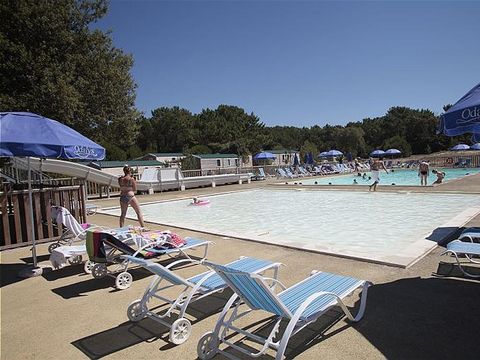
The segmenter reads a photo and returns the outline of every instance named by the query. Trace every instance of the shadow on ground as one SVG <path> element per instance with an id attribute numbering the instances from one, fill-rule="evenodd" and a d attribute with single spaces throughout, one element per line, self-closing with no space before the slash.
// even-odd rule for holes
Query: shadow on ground
<path id="1" fill-rule="evenodd" d="M 433 275 L 440 277 L 456 277 L 466 279 L 475 279 L 464 274 L 463 274 L 456 262 L 440 262 L 438 266 L 437 270 Z M 461 262 L 463 269 L 470 274 L 480 277 L 480 265 L 473 264 L 467 260 Z"/>
<path id="2" fill-rule="evenodd" d="M 480 320 L 480 309 L 478 302 L 480 295 L 480 282 L 461 279 L 433 278 L 424 279 L 420 278 L 407 278 L 388 283 L 377 285 L 370 287 L 365 318 L 354 326 L 364 337 L 388 359 L 443 359 L 460 357 L 464 359 L 478 359 L 480 344 L 478 337 L 477 325 Z"/>
<path id="3" fill-rule="evenodd" d="M 104 278 L 96 279 L 90 274 L 83 273 L 83 264 L 73 265 L 49 272 L 43 275 L 44 278 L 49 281 L 54 281 L 61 278 L 77 275 L 82 281 L 77 282 L 64 286 L 52 289 L 52 292 L 66 299 L 83 296 L 87 296 L 88 292 L 111 287 L 113 291 L 120 291 L 115 288 L 115 276 L 119 274 L 117 273 L 112 276 L 107 276 Z M 153 275 L 151 272 L 141 267 L 136 267 L 134 268 L 129 268 L 128 272 L 133 276 L 133 282 Z M 178 258 L 168 258 L 161 262 L 164 267 L 173 262 L 179 259 Z M 186 268 L 193 265 L 190 262 L 181 266 L 172 267 L 175 269 L 179 269 Z"/>
<path id="4" fill-rule="evenodd" d="M 158 340 L 162 340 L 160 351 L 165 351 L 175 346 L 168 341 L 169 335 L 169 328 L 149 318 L 146 318 L 136 323 L 132 322 L 125 322 L 114 328 L 103 331 L 72 342 L 73 345 L 91 359 L 98 359 L 145 341 L 152 342 Z M 200 300 L 190 305 L 187 311 L 189 320 L 191 321 L 192 325 L 210 316 L 219 312 L 232 294 L 229 289 L 221 293 L 216 294 Z M 172 323 L 178 318 L 175 316 L 168 318 L 168 322 Z M 157 357 L 161 358 L 163 353 L 159 352 Z M 198 339 L 191 339 L 188 341 L 195 341 Z"/>
<path id="5" fill-rule="evenodd" d="M 330 332 L 329 331 L 333 326 L 344 318 L 344 312 L 338 307 L 330 310 L 322 316 L 314 323 L 307 326 L 289 340 L 285 354 L 285 359 L 292 359 L 300 356 L 307 349 L 316 345 L 348 328 L 351 324 L 346 324 Z M 276 322 L 276 317 L 270 317 L 256 322 L 242 328 L 262 338 L 267 338 L 270 334 Z M 234 336 L 239 337 L 239 335 L 231 334 L 227 339 L 234 342 L 234 344 L 253 353 L 257 353 L 261 347 L 242 336 L 236 342 L 233 338 Z M 233 357 L 244 359 L 250 359 L 241 352 L 230 347 L 222 349 Z M 275 351 L 269 350 L 267 353 L 257 358 L 260 359 L 275 359 Z M 288 321 L 282 321 L 278 332 L 279 336 L 283 335 L 285 329 L 288 324 Z M 355 314 L 358 308 L 353 310 Z"/>

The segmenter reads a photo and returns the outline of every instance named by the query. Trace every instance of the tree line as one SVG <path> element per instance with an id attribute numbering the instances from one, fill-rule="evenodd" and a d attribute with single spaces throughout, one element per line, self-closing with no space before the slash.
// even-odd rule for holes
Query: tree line
<path id="1" fill-rule="evenodd" d="M 436 152 L 447 149 L 457 141 L 468 141 L 468 137 L 450 138 L 436 134 L 437 117 L 431 110 L 419 110 L 402 107 L 393 107 L 383 116 L 349 123 L 344 126 L 332 125 L 306 127 L 284 126 L 267 127 L 258 116 L 234 105 L 220 105 L 215 109 L 204 109 L 198 115 L 180 107 L 160 107 L 152 111 L 150 116 L 143 116 L 135 107 L 136 85 L 130 72 L 133 65 L 133 57 L 114 47 L 110 33 L 95 29 L 92 25 L 107 13 L 109 3 L 105 0 L 0 0 L 0 111 L 30 111 L 59 120 L 106 147 L 108 160 L 123 160 L 136 158 L 147 152 L 219 153 L 233 153 L 243 156 L 265 149 L 294 149 L 315 154 L 334 148 L 365 158 L 375 148 L 397 148 L 405 155 Z"/>

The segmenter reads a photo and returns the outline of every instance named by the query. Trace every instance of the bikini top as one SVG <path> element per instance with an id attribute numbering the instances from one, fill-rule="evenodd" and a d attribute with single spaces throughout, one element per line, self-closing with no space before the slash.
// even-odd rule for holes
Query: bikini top
<path id="1" fill-rule="evenodd" d="M 133 191 L 133 179 L 131 178 L 127 180 L 126 181 L 125 177 L 122 177 L 119 179 L 120 189 L 122 192 Z"/>

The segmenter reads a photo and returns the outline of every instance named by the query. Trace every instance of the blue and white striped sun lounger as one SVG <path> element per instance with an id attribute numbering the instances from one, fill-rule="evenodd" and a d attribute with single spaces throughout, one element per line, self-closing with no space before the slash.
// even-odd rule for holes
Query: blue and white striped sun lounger
<path id="1" fill-rule="evenodd" d="M 223 344 L 251 357 L 257 357 L 263 354 L 270 348 L 277 351 L 276 359 L 282 359 L 290 338 L 309 324 L 315 321 L 333 307 L 339 305 L 350 320 L 356 322 L 362 318 L 366 307 L 367 289 L 372 283 L 345 276 L 322 272 L 314 273 L 309 277 L 287 289 L 278 280 L 263 278 L 262 276 L 241 271 L 225 266 L 205 262 L 205 264 L 213 268 L 235 292 L 224 308 L 213 331 L 207 333 L 201 338 L 197 347 L 197 352 L 200 359 L 210 359 L 217 353 L 228 354 L 219 347 Z M 274 325 L 269 335 L 265 338 L 234 325 L 234 321 L 244 316 L 252 310 L 263 310 L 276 316 Z M 357 289 L 362 289 L 361 302 L 358 314 L 354 317 L 344 304 L 343 299 L 350 295 Z M 234 333 L 238 333 L 255 342 L 259 343 L 263 348 L 253 354 L 251 347 L 244 347 L 239 343 L 230 340 Z M 287 320 L 288 324 L 280 338 L 280 324 L 282 320 Z M 285 290 L 277 294 L 273 291 L 277 284 Z M 251 309 L 239 311 L 240 306 L 247 306 Z M 243 302 L 236 301 L 239 296 Z M 230 307 L 235 304 L 234 308 L 230 312 Z"/>
<path id="2" fill-rule="evenodd" d="M 467 228 L 460 234 L 459 239 L 467 240 L 471 242 L 474 242 L 474 240 L 480 240 L 480 229 L 478 228 Z"/>
<path id="3" fill-rule="evenodd" d="M 463 268 L 462 263 L 458 257 L 464 255 L 470 263 L 480 264 L 480 261 L 473 260 L 472 256 L 480 256 L 480 243 L 466 242 L 459 240 L 454 240 L 447 244 L 447 249 L 440 255 L 449 254 L 454 256 L 457 264 L 462 273 L 470 277 L 476 278 L 480 277 L 480 275 L 470 273 Z"/>
<path id="4" fill-rule="evenodd" d="M 130 321 L 138 321 L 146 317 L 150 318 L 170 328 L 169 340 L 176 345 L 181 344 L 187 340 L 191 332 L 191 323 L 185 316 L 189 304 L 205 297 L 224 290 L 228 286 L 221 276 L 210 270 L 186 279 L 173 272 L 171 268 L 185 263 L 196 264 L 202 263 L 188 259 L 184 259 L 176 261 L 166 266 L 148 260 L 130 256 L 121 256 L 126 260 L 139 265 L 156 275 L 145 291 L 143 297 L 132 302 L 127 309 L 127 315 Z M 276 280 L 278 273 L 278 269 L 281 264 L 249 257 L 243 257 L 226 265 L 230 268 L 255 274 L 264 273 L 269 270 L 273 271 L 273 276 Z M 165 297 L 164 292 L 174 287 L 180 290 L 177 298 L 173 299 Z M 174 313 L 178 315 L 178 319 L 172 323 L 165 320 Z M 161 301 L 153 301 L 156 299 Z"/>

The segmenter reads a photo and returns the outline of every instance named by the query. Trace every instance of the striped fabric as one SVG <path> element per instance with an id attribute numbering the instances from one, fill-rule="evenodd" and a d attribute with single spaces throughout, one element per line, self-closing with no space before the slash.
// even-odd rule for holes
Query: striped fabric
<path id="1" fill-rule="evenodd" d="M 459 240 L 455 240 L 447 244 L 447 250 L 451 251 L 457 254 L 478 255 L 480 255 L 480 243 L 463 242 Z"/>
<path id="2" fill-rule="evenodd" d="M 246 257 L 227 264 L 228 268 L 251 273 L 257 273 L 272 266 L 274 264 L 269 261 L 256 259 L 250 257 Z M 211 290 L 216 290 L 226 286 L 225 281 L 217 274 L 213 274 L 215 275 L 210 276 L 206 281 L 202 283 L 202 287 Z M 195 284 L 199 282 L 208 272 L 206 272 L 195 276 L 188 279 L 188 281 Z"/>
<path id="3" fill-rule="evenodd" d="M 266 289 L 255 279 L 251 277 L 251 274 L 224 266 L 218 265 L 213 266 L 217 272 L 233 286 L 235 292 L 253 309 L 261 309 L 274 314 L 284 317 L 291 317 L 283 308 L 275 294 L 273 294 L 270 290 Z"/>
<path id="4" fill-rule="evenodd" d="M 362 285 L 364 281 L 353 278 L 335 274 L 322 272 L 314 275 L 280 293 L 279 298 L 292 314 L 294 313 L 303 302 L 312 294 L 323 291 L 333 293 L 342 298 L 349 294 Z M 329 295 L 325 295 L 318 298 L 309 305 L 302 315 L 302 318 L 305 319 L 318 312 L 326 309 L 337 302 L 336 298 Z"/>

